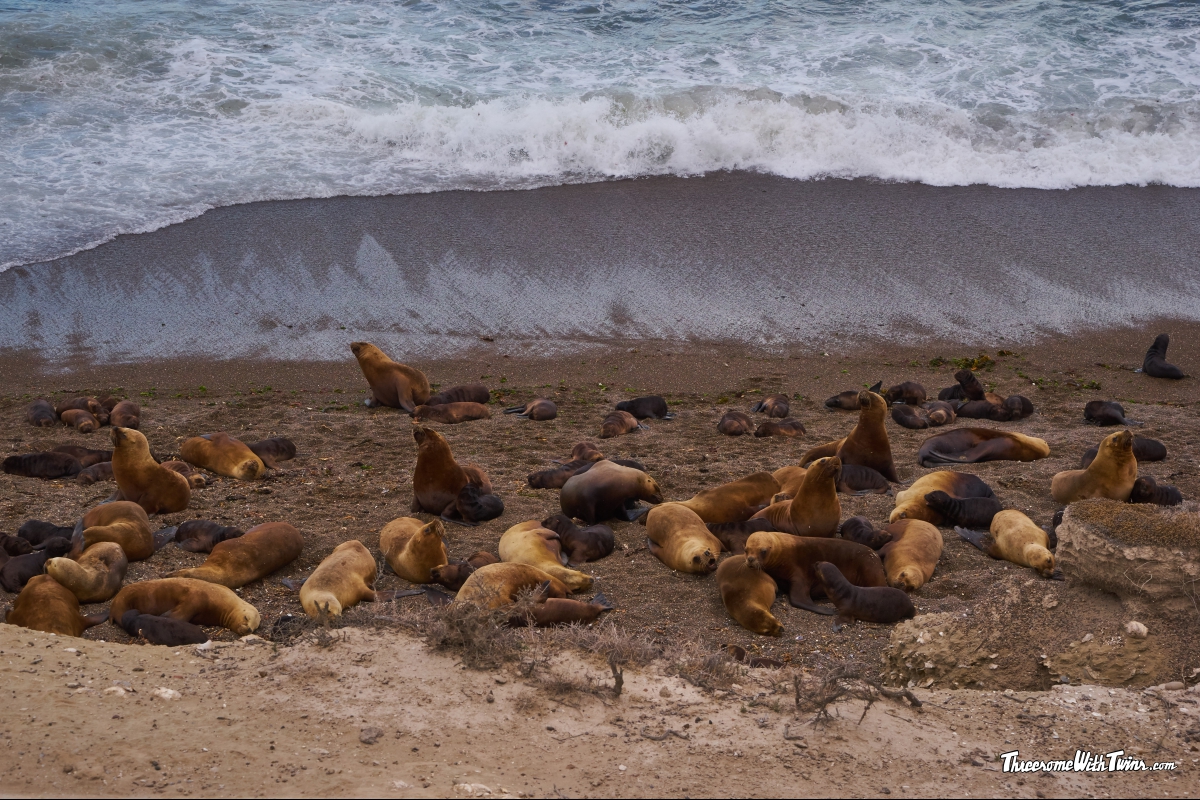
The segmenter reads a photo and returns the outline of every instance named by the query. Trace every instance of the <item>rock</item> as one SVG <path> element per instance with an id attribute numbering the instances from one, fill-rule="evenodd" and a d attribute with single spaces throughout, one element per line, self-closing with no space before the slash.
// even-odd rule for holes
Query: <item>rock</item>
<path id="1" fill-rule="evenodd" d="M 410 788 L 410 784 L 402 780 L 396 780 L 392 782 L 393 789 L 403 789 Z"/>
<path id="2" fill-rule="evenodd" d="M 370 745 L 374 744 L 384 733 L 380 728 L 371 726 L 365 726 L 360 729 L 359 739 L 361 743 Z"/>
<path id="3" fill-rule="evenodd" d="M 181 693 L 176 690 L 164 687 L 156 688 L 152 693 L 152 696 L 167 701 L 179 700 L 182 696 Z"/>
<path id="4" fill-rule="evenodd" d="M 922 614 L 893 628 L 884 658 L 884 674 L 886 682 L 892 685 L 928 686 L 936 683 L 947 688 L 987 685 L 994 683 L 996 672 L 988 668 L 988 651 L 984 649 L 985 633 L 978 624 L 951 613 Z"/>
<path id="5" fill-rule="evenodd" d="M 1062 652 L 1045 658 L 1041 663 L 1053 680 L 1078 684 L 1095 684 L 1107 686 L 1144 687 L 1151 685 L 1169 674 L 1169 661 L 1151 639 L 1117 638 L 1117 641 L 1090 640 L 1073 642 Z"/>
<path id="6" fill-rule="evenodd" d="M 103 694 L 118 697 L 122 697 L 126 694 L 126 690 L 124 688 L 117 686 L 112 686 L 104 689 Z"/>
<path id="7" fill-rule="evenodd" d="M 1141 639 L 1145 639 L 1148 635 L 1149 632 L 1147 627 L 1143 624 L 1137 621 L 1130 621 L 1125 626 L 1125 630 L 1128 635 L 1134 638 Z"/>

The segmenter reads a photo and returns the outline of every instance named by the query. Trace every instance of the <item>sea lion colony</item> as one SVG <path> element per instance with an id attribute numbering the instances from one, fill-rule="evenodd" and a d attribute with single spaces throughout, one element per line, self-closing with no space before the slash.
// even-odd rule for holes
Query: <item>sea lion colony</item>
<path id="1" fill-rule="evenodd" d="M 942 544 L 935 525 L 951 526 L 983 552 L 1054 579 L 1053 537 L 1015 508 L 1006 510 L 989 485 L 969 473 L 941 469 L 900 486 L 885 421 L 916 429 L 953 424 L 958 418 L 1008 422 L 1034 413 L 1027 397 L 993 395 L 966 369 L 932 402 L 918 382 L 840 393 L 825 405 L 859 413 L 842 438 L 810 448 L 795 464 L 780 464 L 774 473 L 756 472 L 688 498 L 666 498 L 642 464 L 604 457 L 597 444 L 582 441 L 559 467 L 529 474 L 529 487 L 560 489 L 560 506 L 543 519 L 515 522 L 494 545 L 500 557 L 484 550 L 464 560 L 450 561 L 444 542 L 447 527 L 496 518 L 505 510 L 483 467 L 458 463 L 444 437 L 422 422 L 454 424 L 489 419 L 487 387 L 475 383 L 432 394 L 425 374 L 391 360 L 373 345 L 356 342 L 353 349 L 372 391 L 367 406 L 394 406 L 412 414 L 417 451 L 412 512 L 434 515 L 434 522 L 403 516 L 384 527 L 380 554 L 395 573 L 416 584 L 441 584 L 463 602 L 498 608 L 527 593 L 535 609 L 511 624 L 552 624 L 593 620 L 612 607 L 603 594 L 586 603 L 568 595 L 590 589 L 593 580 L 578 568 L 613 552 L 613 538 L 605 520 L 638 520 L 646 525 L 648 549 L 667 568 L 709 577 L 732 619 L 758 634 L 779 635 L 783 628 L 770 613 L 771 599 L 781 592 L 794 607 L 886 625 L 913 615 L 910 598 L 935 572 Z M 199 433 L 182 446 L 183 461 L 161 463 L 140 431 L 142 409 L 130 401 L 81 397 L 54 406 L 40 397 L 28 406 L 27 422 L 39 427 L 65 423 L 84 433 L 112 424 L 113 451 L 68 446 L 6 458 L 4 472 L 39 479 L 73 477 L 110 463 L 98 480 L 115 480 L 118 488 L 107 502 L 85 511 L 75 526 L 30 520 L 4 542 L 0 575 L 9 591 L 21 591 L 7 621 L 69 636 L 104 620 L 105 615 L 80 616 L 79 604 L 112 600 L 122 613 L 109 620 L 154 642 L 173 643 L 197 634 L 174 623 L 220 625 L 242 634 L 258 627 L 259 613 L 230 590 L 267 577 L 298 558 L 304 543 L 299 531 L 285 521 L 269 521 L 245 532 L 202 519 L 155 531 L 150 516 L 186 509 L 191 490 L 206 485 L 196 467 L 237 480 L 253 481 L 296 454 L 295 445 L 282 437 L 246 444 L 224 432 Z M 1104 438 L 1080 469 L 1060 472 L 1047 490 L 1061 504 L 1092 497 L 1164 504 L 1181 502 L 1179 490 L 1137 476 L 1137 460 L 1165 458 L 1163 445 L 1119 430 Z M 335 615 L 358 602 L 376 600 L 374 556 L 352 538 L 338 547 L 298 589 L 297 605 L 312 616 Z M 1030 461 L 1050 455 L 1046 441 L 996 428 L 959 427 L 929 438 L 914 457 L 929 467 L 1000 459 Z M 665 399 L 653 395 L 621 403 L 598 425 L 597 438 L 627 435 L 671 419 Z M 168 544 L 211 555 L 204 565 L 122 587 L 127 563 L 146 558 Z M 803 425 L 790 419 L 788 397 L 775 394 L 744 411 L 730 409 L 714 423 L 722 433 L 740 435 L 777 420 L 794 423 L 794 435 L 804 435 Z M 837 494 L 894 493 L 896 508 L 883 528 L 860 516 L 843 521 Z M 1095 424 L 1132 424 L 1114 402 L 1089 403 L 1085 418 Z M 556 418 L 554 401 L 538 398 L 509 411 L 533 422 Z M 1173 378 L 1162 337 L 1147 356 L 1147 374 Z M 452 597 L 430 587 L 431 603 Z"/>

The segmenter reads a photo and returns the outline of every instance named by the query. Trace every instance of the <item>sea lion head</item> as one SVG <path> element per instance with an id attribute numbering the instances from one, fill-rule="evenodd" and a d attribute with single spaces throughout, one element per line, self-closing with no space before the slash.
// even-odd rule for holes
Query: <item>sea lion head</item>
<path id="1" fill-rule="evenodd" d="M 353 354 L 360 363 L 367 361 L 384 361 L 388 360 L 386 355 L 376 346 L 367 342 L 353 342 L 350 346 Z"/>
<path id="2" fill-rule="evenodd" d="M 140 432 L 131 428 L 113 427 L 110 435 L 115 451 L 121 451 L 127 453 L 143 453 L 149 457 L 149 447 L 145 436 Z"/>
<path id="3" fill-rule="evenodd" d="M 222 625 L 240 635 L 245 635 L 257 630 L 261 623 L 261 616 L 255 607 L 239 599 L 237 605 L 226 614 Z"/>
<path id="4" fill-rule="evenodd" d="M 746 564 L 750 569 L 762 570 L 772 561 L 772 554 L 777 538 L 772 532 L 754 532 L 748 538 L 745 546 Z"/>
<path id="5" fill-rule="evenodd" d="M 663 496 L 660 488 L 655 480 L 650 476 L 643 473 L 640 479 L 639 492 L 640 499 L 653 504 L 658 504 L 663 502 Z"/>
<path id="6" fill-rule="evenodd" d="M 1111 456 L 1121 459 L 1132 455 L 1133 434 L 1127 429 L 1122 431 L 1111 434 L 1102 442 L 1101 449 L 1106 450 Z"/>
<path id="7" fill-rule="evenodd" d="M 1055 569 L 1055 562 L 1054 555 L 1048 550 L 1040 545 L 1034 544 L 1026 545 L 1026 550 L 1025 554 L 1027 563 L 1044 577 L 1049 578 L 1053 576 Z"/>
<path id="8" fill-rule="evenodd" d="M 888 405 L 885 399 L 875 392 L 868 390 L 863 390 L 859 392 L 858 401 L 860 412 L 867 413 L 873 417 L 877 416 L 882 420 L 887 412 Z"/>
<path id="9" fill-rule="evenodd" d="M 809 465 L 805 478 L 807 480 L 808 475 L 812 475 L 817 478 L 827 478 L 835 482 L 840 478 L 842 467 L 842 462 L 840 457 L 834 456 L 819 459 Z"/>
<path id="10" fill-rule="evenodd" d="M 918 567 L 914 565 L 910 565 L 901 570 L 896 577 L 891 583 L 892 587 L 908 592 L 916 591 L 924 582 L 924 577 Z"/>

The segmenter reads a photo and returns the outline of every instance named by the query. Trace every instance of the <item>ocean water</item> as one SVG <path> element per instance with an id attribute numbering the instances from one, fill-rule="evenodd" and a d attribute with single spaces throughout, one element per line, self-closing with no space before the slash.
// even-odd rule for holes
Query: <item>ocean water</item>
<path id="1" fill-rule="evenodd" d="M 0 0 L 0 269 L 59 257 L 127 233 L 150 231 L 218 207 L 257 200 L 521 188 L 651 175 L 694 176 L 721 170 L 746 170 L 799 179 L 862 177 L 945 186 L 979 184 L 1053 189 L 1118 185 L 1200 186 L 1200 3 L 1054 0 L 789 0 L 724 2 L 374 1 L 219 0 Z"/>

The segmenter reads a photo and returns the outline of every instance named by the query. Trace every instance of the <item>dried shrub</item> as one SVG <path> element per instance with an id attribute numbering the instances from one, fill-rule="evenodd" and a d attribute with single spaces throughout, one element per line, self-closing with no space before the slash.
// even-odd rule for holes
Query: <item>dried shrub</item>
<path id="1" fill-rule="evenodd" d="M 505 625 L 510 613 L 508 610 L 490 610 L 468 605 L 454 603 L 440 608 L 422 607 L 417 604 L 401 605 L 389 620 L 420 635 L 433 650 L 451 653 L 460 658 L 465 666 L 474 669 L 492 669 L 517 659 L 523 647 L 518 633 Z"/>

